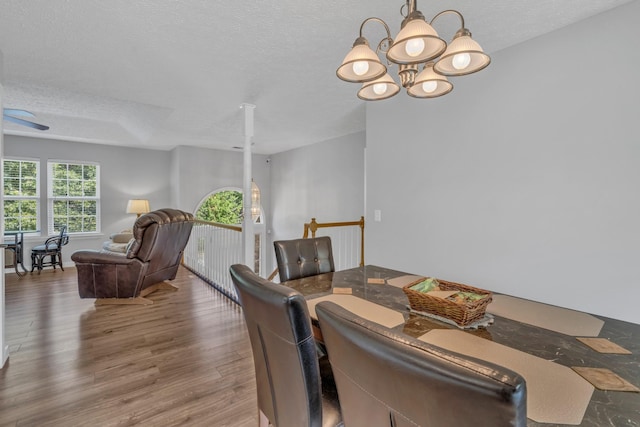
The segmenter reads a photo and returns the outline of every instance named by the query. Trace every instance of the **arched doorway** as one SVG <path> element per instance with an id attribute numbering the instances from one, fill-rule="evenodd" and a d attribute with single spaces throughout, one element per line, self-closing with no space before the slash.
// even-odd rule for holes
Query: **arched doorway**
<path id="1" fill-rule="evenodd" d="M 243 218 L 243 194 L 242 189 L 231 187 L 214 190 L 202 199 L 196 208 L 196 218 L 202 220 L 206 221 L 232 225 L 241 225 Z M 264 269 L 263 256 L 266 244 L 264 220 L 264 211 L 260 205 L 260 213 L 254 220 L 254 232 L 255 236 L 254 257 L 254 271 L 258 274 L 264 277 L 265 274 Z"/>

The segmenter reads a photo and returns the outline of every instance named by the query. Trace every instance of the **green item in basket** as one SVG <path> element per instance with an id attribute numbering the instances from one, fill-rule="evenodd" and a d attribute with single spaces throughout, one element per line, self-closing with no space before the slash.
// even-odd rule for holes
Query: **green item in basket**
<path id="1" fill-rule="evenodd" d="M 410 289 L 425 293 L 433 290 L 437 287 L 439 287 L 439 282 L 434 278 L 428 278 L 423 281 L 417 284 L 410 287 Z"/>
<path id="2" fill-rule="evenodd" d="M 471 292 L 461 291 L 451 296 L 447 299 L 460 303 L 474 302 L 483 299 L 488 295 L 479 294 Z"/>

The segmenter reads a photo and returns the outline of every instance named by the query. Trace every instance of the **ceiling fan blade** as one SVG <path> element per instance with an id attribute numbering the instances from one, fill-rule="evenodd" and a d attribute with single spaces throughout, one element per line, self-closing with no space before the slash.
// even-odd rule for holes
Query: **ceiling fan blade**
<path id="1" fill-rule="evenodd" d="M 25 110 L 19 109 L 4 108 L 4 114 L 9 114 L 9 115 L 26 117 L 35 118 L 34 114 L 30 112 Z"/>
<path id="2" fill-rule="evenodd" d="M 36 123 L 18 118 L 10 116 L 6 114 L 3 115 L 3 116 L 5 120 L 18 124 L 36 129 L 41 130 L 48 130 L 50 126 L 47 126 Z"/>

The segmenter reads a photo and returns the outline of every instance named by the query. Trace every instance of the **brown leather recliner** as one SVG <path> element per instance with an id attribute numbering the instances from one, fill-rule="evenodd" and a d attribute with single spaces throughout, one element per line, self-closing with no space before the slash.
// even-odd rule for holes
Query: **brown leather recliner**
<path id="1" fill-rule="evenodd" d="M 166 280 L 175 279 L 183 252 L 191 232 L 194 218 L 192 214 L 179 210 L 166 208 L 154 211 L 139 217 L 134 225 L 133 232 L 134 240 L 125 254 L 110 253 L 91 250 L 75 251 L 71 257 L 77 266 L 79 294 L 81 298 L 135 298 L 148 293 L 152 286 Z"/>

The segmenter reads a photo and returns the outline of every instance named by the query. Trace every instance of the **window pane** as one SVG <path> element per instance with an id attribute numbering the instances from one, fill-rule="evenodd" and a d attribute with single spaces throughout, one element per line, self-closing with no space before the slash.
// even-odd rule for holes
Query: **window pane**
<path id="1" fill-rule="evenodd" d="M 73 180 L 81 180 L 83 177 L 83 165 L 79 165 L 69 164 L 68 167 L 68 179 Z"/>
<path id="2" fill-rule="evenodd" d="M 36 179 L 26 178 L 22 180 L 22 195 L 25 196 L 36 196 L 37 194 L 37 183 Z"/>
<path id="3" fill-rule="evenodd" d="M 83 231 L 82 224 L 82 218 L 80 217 L 69 217 L 68 222 L 68 226 L 69 232 L 81 232 Z"/>
<path id="4" fill-rule="evenodd" d="M 97 175 L 96 172 L 97 169 L 95 165 L 84 165 L 84 171 L 83 169 L 84 176 L 82 177 L 86 180 L 96 180 Z"/>
<path id="5" fill-rule="evenodd" d="M 7 196 L 16 196 L 20 195 L 20 179 L 18 178 L 5 178 L 4 181 L 4 195 Z"/>
<path id="6" fill-rule="evenodd" d="M 94 181 L 86 181 L 84 184 L 84 196 L 89 197 L 94 197 L 97 195 L 96 190 L 96 182 Z"/>
<path id="7" fill-rule="evenodd" d="M 63 197 L 68 195 L 67 188 L 67 181 L 65 180 L 54 180 L 52 184 L 53 184 L 53 190 L 52 188 L 53 195 L 59 197 Z"/>
<path id="8" fill-rule="evenodd" d="M 96 211 L 97 202 L 95 201 L 85 201 L 84 204 L 84 211 L 85 215 L 93 215 L 95 216 L 97 212 Z"/>
<path id="9" fill-rule="evenodd" d="M 3 165 L 3 176 L 4 180 L 3 191 L 6 198 L 4 204 L 4 209 L 5 229 L 10 231 L 27 230 L 35 230 L 37 225 L 39 212 L 37 196 L 38 192 L 38 162 L 26 160 L 4 160 Z M 20 197 L 21 199 L 11 199 L 13 197 Z M 28 197 L 32 199 L 22 199 Z"/>
<path id="10" fill-rule="evenodd" d="M 69 193 L 68 195 L 74 197 L 82 197 L 83 195 L 82 186 L 82 182 L 81 181 L 73 180 L 68 181 Z"/>
<path id="11" fill-rule="evenodd" d="M 37 167 L 36 162 L 28 161 L 22 161 L 20 167 L 21 165 L 21 174 L 23 178 L 32 177 L 36 177 L 37 175 Z"/>
<path id="12" fill-rule="evenodd" d="M 33 231 L 38 230 L 37 221 L 38 220 L 34 217 L 23 217 L 22 227 L 22 231 Z"/>
<path id="13" fill-rule="evenodd" d="M 21 203 L 21 211 L 23 216 L 37 217 L 37 202 L 34 200 L 22 200 Z"/>
<path id="14" fill-rule="evenodd" d="M 5 230 L 8 231 L 18 231 L 20 227 L 18 218 L 6 218 L 5 216 Z"/>
<path id="15" fill-rule="evenodd" d="M 63 226 L 67 225 L 68 221 L 66 216 L 64 217 L 55 217 L 54 220 L 54 232 L 59 232 Z"/>
<path id="16" fill-rule="evenodd" d="M 20 205 L 19 201 L 15 200 L 4 200 L 4 212 L 5 218 L 8 217 L 17 217 L 19 214 Z"/>
<path id="17" fill-rule="evenodd" d="M 18 161 L 5 160 L 4 163 L 3 169 L 4 177 L 19 177 L 20 171 L 20 162 Z"/>
<path id="18" fill-rule="evenodd" d="M 52 170 L 53 168 L 53 179 L 62 179 L 66 180 L 67 178 L 67 165 L 65 164 L 54 164 Z"/>
<path id="19" fill-rule="evenodd" d="M 99 165 L 76 164 L 70 163 L 66 164 L 59 163 L 50 165 L 57 179 L 52 180 L 53 195 L 56 199 L 50 202 L 53 218 L 54 230 L 66 224 L 70 233 L 91 232 L 96 232 L 99 222 L 98 201 L 94 198 L 98 196 L 99 182 Z"/>
<path id="20" fill-rule="evenodd" d="M 37 200 L 4 200 L 5 218 L 5 229 L 9 231 L 30 231 L 37 230 L 38 218 L 37 219 L 38 207 Z"/>
<path id="21" fill-rule="evenodd" d="M 84 231 L 87 232 L 93 231 L 97 231 L 97 224 L 96 217 L 94 216 L 87 216 L 86 218 L 85 216 L 84 227 Z"/>
<path id="22" fill-rule="evenodd" d="M 72 216 L 82 216 L 83 212 L 83 203 L 84 202 L 75 200 L 73 201 L 69 201 L 68 203 L 69 215 Z"/>
<path id="23" fill-rule="evenodd" d="M 67 201 L 61 200 L 57 200 L 53 202 L 53 211 L 54 217 L 57 217 L 62 216 L 66 217 L 67 213 Z"/>
<path id="24" fill-rule="evenodd" d="M 242 193 L 237 191 L 229 190 L 218 192 L 210 196 L 199 208 L 196 214 L 196 218 L 204 220 L 226 224 L 240 224 L 242 221 Z"/>

